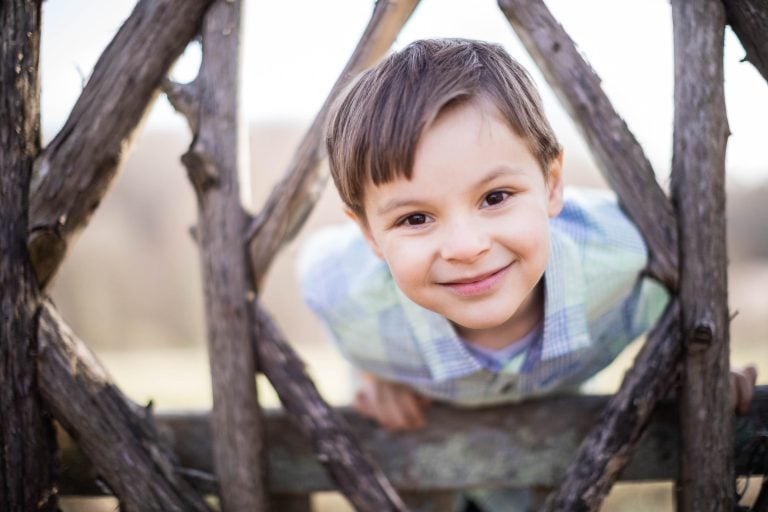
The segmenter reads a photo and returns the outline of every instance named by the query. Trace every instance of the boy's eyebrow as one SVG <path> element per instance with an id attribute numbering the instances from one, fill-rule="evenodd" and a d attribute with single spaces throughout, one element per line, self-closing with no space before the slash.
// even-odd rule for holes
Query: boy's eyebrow
<path id="1" fill-rule="evenodd" d="M 377 215 L 383 215 L 392 210 L 407 206 L 410 206 L 418 204 L 418 200 L 407 198 L 395 198 L 388 201 L 377 210 Z"/>
<path id="2" fill-rule="evenodd" d="M 500 165 L 493 168 L 487 173 L 478 180 L 476 184 L 477 186 L 481 186 L 498 178 L 510 175 L 525 174 L 524 170 L 517 168 L 510 167 L 506 165 Z"/>

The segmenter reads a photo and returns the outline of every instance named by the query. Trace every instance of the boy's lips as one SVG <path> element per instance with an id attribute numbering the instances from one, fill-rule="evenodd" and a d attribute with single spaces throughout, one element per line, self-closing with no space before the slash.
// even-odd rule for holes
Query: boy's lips
<path id="1" fill-rule="evenodd" d="M 475 276 L 439 283 L 442 286 L 446 287 L 456 294 L 463 296 L 469 296 L 482 295 L 492 289 L 503 277 L 513 264 L 512 263 L 495 270 Z"/>

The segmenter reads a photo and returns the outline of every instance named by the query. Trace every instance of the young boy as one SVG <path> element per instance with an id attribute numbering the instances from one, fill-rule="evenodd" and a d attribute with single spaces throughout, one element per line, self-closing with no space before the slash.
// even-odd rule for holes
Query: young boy
<path id="1" fill-rule="evenodd" d="M 424 426 L 423 407 L 432 399 L 468 406 L 508 402 L 573 389 L 610 363 L 627 344 L 654 325 L 668 299 L 663 287 L 641 276 L 648 254 L 640 234 L 609 192 L 562 190 L 562 150 L 544 114 L 539 96 L 525 70 L 498 46 L 478 41 L 452 39 L 415 42 L 362 75 L 337 105 L 328 129 L 327 143 L 332 177 L 355 225 L 326 229 L 307 242 L 299 261 L 303 293 L 309 306 L 323 319 L 347 358 L 366 375 L 355 404 L 358 410 L 393 431 Z"/>

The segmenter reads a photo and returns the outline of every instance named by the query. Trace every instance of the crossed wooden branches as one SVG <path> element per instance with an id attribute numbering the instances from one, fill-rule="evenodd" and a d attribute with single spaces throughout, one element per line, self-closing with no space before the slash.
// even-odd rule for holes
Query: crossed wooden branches
<path id="1" fill-rule="evenodd" d="M 293 237 L 314 204 L 326 180 L 317 167 L 323 156 L 322 131 L 330 104 L 351 77 L 377 60 L 388 48 L 418 1 L 379 0 L 360 43 L 297 151 L 282 182 L 276 187 L 262 212 L 253 218 L 244 212 L 237 197 L 236 118 L 236 72 L 238 44 L 239 2 L 222 0 L 141 0 L 102 56 L 62 130 L 37 158 L 29 192 L 29 251 L 38 283 L 43 290 L 58 268 L 75 237 L 86 224 L 117 173 L 130 140 L 161 85 L 179 111 L 185 114 L 196 137 L 184 161 L 198 197 L 200 217 L 198 235 L 206 278 L 206 303 L 214 394 L 214 463 L 225 510 L 263 510 L 266 505 L 260 460 L 262 443 L 253 377 L 256 368 L 267 375 L 341 489 L 358 510 L 405 510 L 381 471 L 359 451 L 339 415 L 322 401 L 298 358 L 257 303 L 257 290 L 276 253 Z M 673 2 L 676 52 L 696 53 L 708 67 L 676 58 L 676 106 L 673 204 L 660 189 L 639 145 L 600 89 L 599 80 L 541 1 L 500 0 L 500 6 L 585 134 L 601 168 L 645 238 L 652 254 L 647 272 L 681 295 L 673 300 L 569 470 L 565 481 L 548 503 L 549 510 L 595 510 L 629 457 L 655 405 L 674 381 L 683 352 L 687 352 L 686 384 L 692 390 L 690 404 L 701 406 L 701 382 L 714 382 L 715 391 L 705 402 L 712 414 L 727 414 L 723 350 L 727 351 L 727 306 L 724 299 L 725 266 L 723 214 L 723 155 L 728 130 L 722 105 L 722 33 L 726 20 L 721 1 Z M 71 332 L 50 303 L 32 293 L 25 301 L 37 309 L 38 385 L 46 404 L 91 460 L 125 510 L 208 510 L 207 505 L 180 476 L 182 472 L 155 432 L 151 410 L 136 406 L 119 392 L 82 341 Z M 768 8 L 748 0 L 725 0 L 730 19 L 756 67 L 766 76 L 768 32 L 753 29 L 768 23 Z M 202 26 L 204 57 L 199 79 L 184 86 L 165 81 L 167 70 Z M 679 499 L 685 511 L 709 497 L 706 485 L 726 504 L 730 467 L 701 479 L 696 466 L 707 462 L 692 460 L 682 467 L 684 478 L 700 477 L 699 487 Z M 694 421 L 690 431 L 716 446 L 715 457 L 727 457 L 732 436 L 710 431 Z M 684 187 L 689 180 L 705 180 L 709 187 Z M 693 236 L 703 225 L 713 227 L 705 236 Z M 704 261 L 691 261 L 695 254 L 704 254 Z M 685 154 L 693 146 L 702 150 Z"/>

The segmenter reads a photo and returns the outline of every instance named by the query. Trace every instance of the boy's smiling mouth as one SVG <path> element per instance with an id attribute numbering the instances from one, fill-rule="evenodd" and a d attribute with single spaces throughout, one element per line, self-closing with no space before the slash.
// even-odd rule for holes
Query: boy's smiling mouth
<path id="1" fill-rule="evenodd" d="M 506 265 L 498 269 L 471 277 L 437 283 L 460 296 L 468 297 L 482 295 L 490 291 L 507 273 L 514 262 Z"/>

